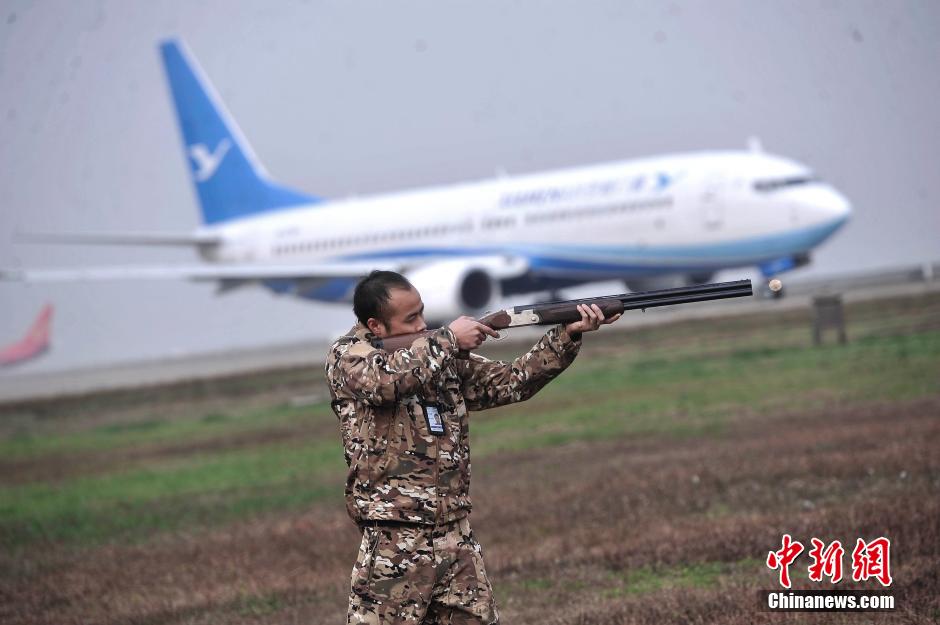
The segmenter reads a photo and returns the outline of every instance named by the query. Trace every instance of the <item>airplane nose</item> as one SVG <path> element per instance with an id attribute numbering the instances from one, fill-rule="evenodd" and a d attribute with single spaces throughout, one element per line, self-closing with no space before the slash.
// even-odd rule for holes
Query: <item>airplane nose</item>
<path id="1" fill-rule="evenodd" d="M 833 229 L 838 228 L 848 220 L 852 211 L 850 202 L 844 195 L 832 187 L 827 185 L 805 190 L 811 192 L 804 195 L 799 203 L 799 212 L 804 215 L 807 222 L 817 225 L 829 226 Z"/>
<path id="2" fill-rule="evenodd" d="M 846 196 L 830 186 L 827 200 L 823 204 L 822 209 L 830 215 L 832 219 L 841 223 L 846 221 L 851 215 L 852 211 L 851 204 Z"/>

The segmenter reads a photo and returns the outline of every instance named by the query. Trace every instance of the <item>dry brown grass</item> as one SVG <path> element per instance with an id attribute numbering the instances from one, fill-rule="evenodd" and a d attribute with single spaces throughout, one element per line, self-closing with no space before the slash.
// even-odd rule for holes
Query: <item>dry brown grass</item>
<path id="1" fill-rule="evenodd" d="M 935 622 L 940 612 L 940 395 L 923 400 L 847 408 L 836 405 L 815 413 L 742 416 L 718 438 L 684 439 L 651 436 L 562 446 L 490 457 L 475 464 L 473 525 L 486 551 L 487 564 L 506 623 L 600 623 Z M 162 535 L 141 544 L 67 548 L 47 544 L 4 563 L 0 583 L 0 619 L 5 623 L 140 623 L 335 623 L 343 620 L 349 572 L 359 535 L 338 506 L 321 506 L 300 514 L 278 514 L 213 530 Z M 897 612 L 890 614 L 769 614 L 758 611 L 757 589 L 775 587 L 775 574 L 761 563 L 785 531 L 807 543 L 811 536 L 853 544 L 856 537 L 891 536 Z M 691 582 L 673 573 L 701 565 L 712 571 Z M 652 585 L 635 584 L 638 573 L 661 580 Z M 794 580 L 805 580 L 805 574 L 793 569 Z"/>

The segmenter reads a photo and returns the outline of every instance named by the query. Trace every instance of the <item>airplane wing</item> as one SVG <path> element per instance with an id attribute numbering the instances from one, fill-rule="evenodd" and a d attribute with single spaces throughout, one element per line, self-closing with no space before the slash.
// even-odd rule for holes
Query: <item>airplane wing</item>
<path id="1" fill-rule="evenodd" d="M 227 280 L 300 279 L 355 277 L 367 275 L 372 269 L 379 268 L 377 263 L 358 263 L 347 263 L 276 265 L 252 264 L 137 266 L 115 266 L 57 269 L 0 269 L 0 281 L 47 282 L 183 279 L 198 281 Z"/>
<path id="2" fill-rule="evenodd" d="M 143 245 L 166 246 L 208 246 L 220 244 L 223 240 L 219 235 L 208 233 L 165 233 L 143 232 L 107 232 L 61 233 L 20 232 L 15 235 L 16 242 L 92 245 L 127 245 L 138 246 Z"/>
<path id="3" fill-rule="evenodd" d="M 147 266 L 114 266 L 56 269 L 0 269 L 0 281 L 13 281 L 35 283 L 91 281 L 186 279 L 196 281 L 233 281 L 242 282 L 279 279 L 310 280 L 338 278 L 356 278 L 365 276 L 375 269 L 395 270 L 406 274 L 414 269 L 433 265 L 443 259 L 433 258 L 418 259 L 412 258 L 391 258 L 334 262 L 315 264 L 260 264 L 256 263 Z M 461 263 L 482 268 L 496 279 L 504 279 L 521 275 L 529 266 L 523 259 L 504 256 L 472 256 L 458 259 Z"/>

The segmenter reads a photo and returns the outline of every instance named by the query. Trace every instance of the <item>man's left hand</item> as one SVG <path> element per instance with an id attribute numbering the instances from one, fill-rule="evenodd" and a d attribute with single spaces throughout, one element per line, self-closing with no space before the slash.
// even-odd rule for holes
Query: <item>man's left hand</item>
<path id="1" fill-rule="evenodd" d="M 610 324 L 616 321 L 621 317 L 622 313 L 606 318 L 600 308 L 595 304 L 588 305 L 580 303 L 577 307 L 581 315 L 581 320 L 565 325 L 566 331 L 569 335 L 575 335 L 596 330 L 602 325 Z"/>

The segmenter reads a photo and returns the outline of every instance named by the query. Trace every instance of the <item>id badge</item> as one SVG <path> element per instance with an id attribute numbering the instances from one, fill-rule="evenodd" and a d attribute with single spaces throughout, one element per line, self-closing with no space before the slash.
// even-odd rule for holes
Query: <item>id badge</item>
<path id="1" fill-rule="evenodd" d="M 439 406 L 431 403 L 421 403 L 428 428 L 428 429 L 432 435 L 441 436 L 445 433 L 443 421 L 441 416 Z"/>

